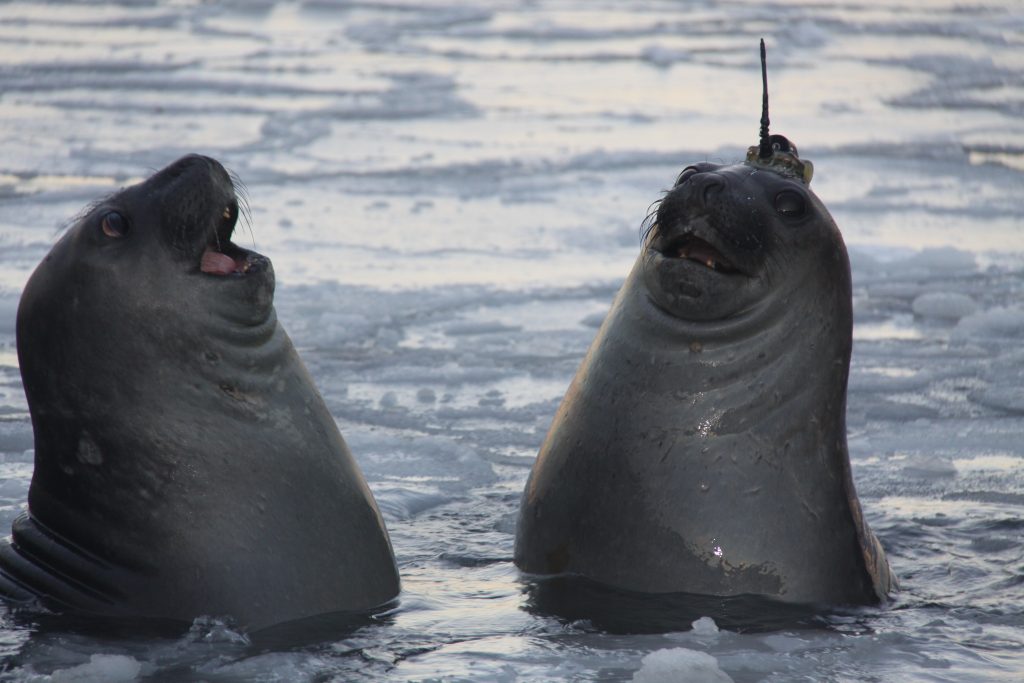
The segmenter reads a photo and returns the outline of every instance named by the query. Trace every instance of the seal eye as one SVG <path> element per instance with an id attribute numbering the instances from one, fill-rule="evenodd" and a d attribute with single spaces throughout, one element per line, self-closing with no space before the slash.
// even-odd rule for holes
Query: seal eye
<path id="1" fill-rule="evenodd" d="M 697 168 L 693 166 L 689 166 L 682 171 L 678 177 L 676 181 L 675 185 L 678 186 L 684 183 L 699 172 Z"/>
<path id="2" fill-rule="evenodd" d="M 120 213 L 112 211 L 103 216 L 101 223 L 101 228 L 104 234 L 113 238 L 122 238 L 128 231 L 128 223 Z"/>
<path id="3" fill-rule="evenodd" d="M 783 190 L 777 194 L 774 201 L 774 205 L 777 212 L 783 216 L 790 218 L 797 218 L 805 214 L 806 206 L 806 202 L 801 194 L 792 190 Z"/>

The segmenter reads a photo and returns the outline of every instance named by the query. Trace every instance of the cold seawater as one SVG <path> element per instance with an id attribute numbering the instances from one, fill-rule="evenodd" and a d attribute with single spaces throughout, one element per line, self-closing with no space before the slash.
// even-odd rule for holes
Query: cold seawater
<path id="1" fill-rule="evenodd" d="M 216 156 L 245 182 L 251 213 L 248 239 L 273 260 L 278 279 L 277 310 L 367 476 L 387 521 L 403 578 L 401 601 L 389 612 L 355 624 L 320 624 L 314 637 L 252 637 L 215 618 L 199 620 L 186 632 L 130 632 L 44 615 L 1 613 L 2 680 L 407 681 L 1017 681 L 1024 677 L 1024 346 L 1024 10 L 1016 0 L 855 2 L 423 2 L 126 2 L 12 2 L 0 7 L 0 529 L 23 510 L 32 470 L 32 433 L 14 351 L 14 320 L 20 289 L 69 219 L 90 202 L 192 151 Z M 850 452 L 861 504 L 903 584 L 891 605 L 766 622 L 693 613 L 663 625 L 644 601 L 623 600 L 611 614 L 575 604 L 562 619 L 539 610 L 545 603 L 511 564 L 515 518 L 523 483 L 552 415 L 637 251 L 646 209 L 691 161 L 737 161 L 756 139 L 760 100 L 757 38 L 768 40 L 773 130 L 789 136 L 816 168 L 812 186 L 832 212 L 852 252 L 855 322 L 848 414 Z"/>

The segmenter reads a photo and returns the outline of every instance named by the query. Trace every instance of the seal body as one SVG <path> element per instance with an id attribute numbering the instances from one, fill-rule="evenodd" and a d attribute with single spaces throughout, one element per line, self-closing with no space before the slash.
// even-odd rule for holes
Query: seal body
<path id="1" fill-rule="evenodd" d="M 274 279 L 270 261 L 229 241 L 239 212 L 232 182 L 219 162 L 189 155 L 137 185 L 96 204 L 62 237 L 30 278 L 20 302 L 17 324 L 18 354 L 35 435 L 35 467 L 28 498 L 28 512 L 14 522 L 12 539 L 0 546 L 0 591 L 16 601 L 37 598 L 60 610 L 110 616 L 191 620 L 199 615 L 229 616 L 251 629 L 333 611 L 367 610 L 395 598 L 400 585 L 386 528 L 363 477 L 316 388 L 277 318 L 272 304 Z"/>
<path id="2" fill-rule="evenodd" d="M 531 574 L 575 574 L 630 591 L 719 595 L 755 594 L 798 603 L 872 603 L 884 598 L 893 581 L 883 551 L 863 519 L 852 481 L 846 442 L 845 404 L 852 331 L 850 269 L 841 235 L 822 203 L 798 180 L 747 164 L 726 165 L 701 164 L 685 169 L 676 185 L 662 200 L 640 254 L 570 386 L 537 457 L 523 495 L 515 549 L 515 564 Z"/>

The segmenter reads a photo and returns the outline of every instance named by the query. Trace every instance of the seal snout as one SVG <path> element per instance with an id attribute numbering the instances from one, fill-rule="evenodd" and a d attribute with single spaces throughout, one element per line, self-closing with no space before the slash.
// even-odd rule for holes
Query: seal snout
<path id="1" fill-rule="evenodd" d="M 247 272 L 251 265 L 248 258 L 248 253 L 232 243 L 231 239 L 239 214 L 238 199 L 232 198 L 223 208 L 208 237 L 200 262 L 200 270 L 205 273 L 216 275 L 225 275 Z"/>
<path id="2" fill-rule="evenodd" d="M 192 153 L 179 159 L 151 177 L 140 187 L 146 196 L 160 196 L 164 215 L 163 220 L 165 233 L 169 235 L 172 245 L 181 250 L 190 264 L 190 272 L 198 271 L 211 276 L 240 276 L 269 269 L 269 260 L 261 255 L 242 248 L 231 241 L 240 214 L 249 217 L 244 202 L 240 202 L 236 190 L 236 180 L 216 159 Z"/>
<path id="3" fill-rule="evenodd" d="M 243 210 L 235 193 L 234 185 L 227 173 L 219 163 L 210 159 L 210 197 L 206 203 L 212 215 L 205 222 L 202 253 L 199 259 L 199 270 L 203 273 L 215 276 L 241 276 L 266 270 L 270 261 L 260 254 L 240 247 L 231 240 L 240 215 Z"/>
<path id="4" fill-rule="evenodd" d="M 725 188 L 725 183 L 723 178 L 716 174 L 708 172 L 692 174 L 686 181 L 690 186 L 690 192 L 694 199 L 702 206 L 707 207 L 711 205 Z"/>
<path id="5" fill-rule="evenodd" d="M 218 276 L 236 275 L 240 276 L 261 271 L 265 269 L 268 262 L 266 258 L 259 254 L 239 247 L 222 236 L 219 229 L 213 233 L 202 254 L 200 261 L 200 271 L 207 274 Z M 224 211 L 225 217 L 233 212 L 228 206 Z"/>
<path id="6" fill-rule="evenodd" d="M 743 272 L 736 262 L 725 254 L 717 227 L 720 222 L 718 205 L 729 188 L 724 178 L 715 173 L 696 167 L 688 167 L 680 175 L 675 187 L 661 203 L 657 212 L 656 234 L 651 246 L 666 259 L 689 261 L 721 274 L 734 274 Z"/>
<path id="7" fill-rule="evenodd" d="M 714 202 L 718 195 L 728 188 L 724 177 L 714 172 L 710 164 L 703 164 L 694 166 L 689 166 L 681 172 L 672 191 L 673 194 L 683 195 L 688 203 L 697 206 L 708 207 Z"/>
<path id="8" fill-rule="evenodd" d="M 716 247 L 692 233 L 688 233 L 669 242 L 667 246 L 662 250 L 662 255 L 668 258 L 687 259 L 712 270 L 727 274 L 740 273 L 739 269 L 720 252 Z"/>

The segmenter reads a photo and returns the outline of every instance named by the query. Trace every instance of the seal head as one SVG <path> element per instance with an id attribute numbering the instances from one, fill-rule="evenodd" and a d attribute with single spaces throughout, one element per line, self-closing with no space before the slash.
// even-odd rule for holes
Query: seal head
<path id="1" fill-rule="evenodd" d="M 730 324 L 745 316 L 752 315 L 778 297 L 777 288 L 787 281 L 800 286 L 799 271 L 804 270 L 804 261 L 793 257 L 794 251 L 810 251 L 817 245 L 833 243 L 839 234 L 827 210 L 807 186 L 786 176 L 745 163 L 726 166 L 700 162 L 683 170 L 671 191 L 660 202 L 655 219 L 646 236 L 643 254 L 643 274 L 653 303 L 679 319 Z M 836 261 L 827 251 L 819 257 Z M 820 258 L 807 265 L 815 267 Z"/>
<path id="2" fill-rule="evenodd" d="M 19 304 L 17 331 L 19 361 L 35 433 L 35 468 L 29 494 L 29 511 L 14 523 L 12 543 L 0 546 L 0 591 L 16 599 L 38 598 L 62 610 L 114 616 L 191 620 L 199 615 L 229 616 L 251 629 L 326 612 L 369 609 L 393 599 L 398 591 L 398 578 L 387 532 L 368 487 L 326 407 L 277 318 L 273 306 L 274 274 L 270 260 L 231 241 L 241 209 L 230 176 L 215 159 L 192 155 L 87 209 L 33 273 Z"/>

